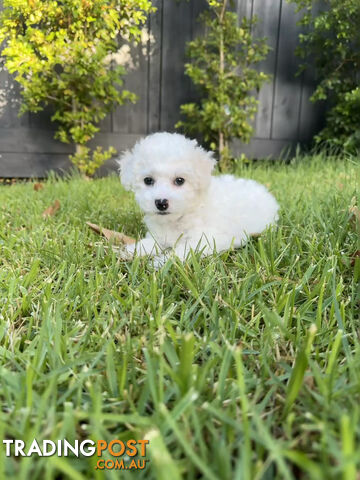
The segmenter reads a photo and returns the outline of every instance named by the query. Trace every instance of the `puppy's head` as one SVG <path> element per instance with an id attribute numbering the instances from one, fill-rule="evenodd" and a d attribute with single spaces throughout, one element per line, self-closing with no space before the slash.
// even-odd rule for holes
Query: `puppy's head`
<path id="1" fill-rule="evenodd" d="M 148 215 L 181 215 L 191 212 L 200 202 L 210 183 L 212 170 L 216 162 L 211 152 L 207 152 L 193 140 L 187 139 L 182 135 L 163 132 L 150 135 L 137 143 L 132 150 L 125 152 L 120 159 L 120 178 L 124 187 L 135 192 L 136 199 L 143 211 Z"/>

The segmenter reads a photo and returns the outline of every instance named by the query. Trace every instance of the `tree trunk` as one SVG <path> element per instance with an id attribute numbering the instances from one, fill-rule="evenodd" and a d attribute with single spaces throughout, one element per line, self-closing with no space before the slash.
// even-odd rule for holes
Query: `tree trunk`
<path id="1" fill-rule="evenodd" d="M 83 153 L 84 145 L 76 143 L 75 145 L 76 149 L 76 154 L 81 154 Z"/>
<path id="2" fill-rule="evenodd" d="M 222 169 L 223 157 L 224 145 L 225 147 L 224 135 L 222 131 L 220 129 L 219 131 L 218 141 L 219 159 L 219 165 L 221 171 Z"/>
<path id="3" fill-rule="evenodd" d="M 219 55 L 219 75 L 220 83 L 223 79 L 225 67 L 224 39 L 223 34 L 222 26 L 226 9 L 227 4 L 227 0 L 223 0 L 223 5 L 219 17 L 219 22 L 221 29 L 220 28 Z M 224 133 L 220 127 L 219 131 L 218 138 L 219 165 L 220 171 L 223 171 L 224 165 L 223 166 L 224 160 L 224 148 L 226 147 L 226 143 Z"/>
<path id="4" fill-rule="evenodd" d="M 219 168 L 220 172 L 226 172 L 230 166 L 230 158 L 229 151 L 230 153 L 229 146 L 229 141 L 225 136 L 223 132 L 219 131 Z"/>

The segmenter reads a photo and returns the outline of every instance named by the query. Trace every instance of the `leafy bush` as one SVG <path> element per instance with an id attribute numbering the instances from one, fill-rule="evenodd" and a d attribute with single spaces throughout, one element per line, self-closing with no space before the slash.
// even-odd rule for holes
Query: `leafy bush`
<path id="1" fill-rule="evenodd" d="M 53 0 L 4 0 L 4 9 L 0 18 L 0 43 L 6 41 L 1 53 L 5 60 L 5 66 L 20 85 L 23 101 L 20 113 L 41 111 L 46 105 L 51 105 L 55 112 L 52 118 L 59 126 L 55 136 L 63 142 L 75 142 L 77 152 L 70 158 L 84 173 L 90 174 L 114 152 L 113 146 L 105 152 L 99 146 L 92 154 L 86 145 L 99 129 L 98 124 L 111 110 L 127 101 L 136 102 L 136 95 L 126 90 L 117 88 L 122 86 L 125 69 L 120 65 L 113 65 L 111 54 L 118 51 L 120 38 L 138 41 L 147 12 L 152 11 L 151 0 L 64 0 L 60 2 Z"/>
<path id="2" fill-rule="evenodd" d="M 301 44 L 297 51 L 301 57 L 315 63 L 319 82 L 312 97 L 313 101 L 329 100 L 330 108 L 327 113 L 326 126 L 315 139 L 317 143 L 326 143 L 332 146 L 354 153 L 360 149 L 360 28 L 360 0 L 289 0 L 297 4 L 297 11 L 304 10 L 304 15 L 301 21 L 308 31 L 300 37 Z"/>
<path id="3" fill-rule="evenodd" d="M 261 85 L 270 77 L 262 72 L 258 72 L 253 66 L 265 58 L 269 50 L 264 39 L 253 39 L 251 29 L 256 21 L 243 18 L 239 27 L 237 14 L 229 10 L 228 0 L 208 0 L 209 9 L 201 14 L 200 18 L 205 28 L 205 34 L 188 43 L 188 56 L 190 61 L 185 65 L 186 73 L 198 87 L 201 93 L 201 99 L 199 103 L 189 103 L 181 106 L 181 112 L 186 118 L 178 123 L 175 127 L 182 128 L 188 133 L 201 134 L 212 149 L 219 153 L 220 168 L 225 169 L 230 159 L 229 142 L 232 137 L 238 137 L 244 142 L 249 142 L 253 133 L 253 128 L 248 121 L 253 119 L 257 110 L 258 102 L 252 92 L 260 90 Z"/>

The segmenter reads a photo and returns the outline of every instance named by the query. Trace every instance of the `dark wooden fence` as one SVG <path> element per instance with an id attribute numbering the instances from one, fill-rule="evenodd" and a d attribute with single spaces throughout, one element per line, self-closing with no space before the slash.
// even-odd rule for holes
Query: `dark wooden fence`
<path id="1" fill-rule="evenodd" d="M 205 6 L 205 0 L 178 1 L 174 0 L 156 0 L 157 12 L 150 17 L 144 32 L 142 44 L 135 48 L 122 47 L 117 59 L 127 66 L 129 72 L 125 85 L 140 97 L 135 105 L 121 106 L 101 123 L 101 131 L 94 140 L 93 145 L 112 145 L 119 151 L 130 148 L 137 139 L 148 133 L 161 130 L 174 131 L 174 126 L 179 118 L 179 105 L 196 98 L 196 92 L 190 81 L 184 74 L 185 44 L 199 32 L 198 16 Z M 294 53 L 298 40 L 299 28 L 296 24 L 298 19 L 293 7 L 284 0 L 238 0 L 236 6 L 239 17 L 257 15 L 260 19 L 254 34 L 267 37 L 272 50 L 260 67 L 264 71 L 272 75 L 272 81 L 264 86 L 259 95 L 260 104 L 255 123 L 255 134 L 249 146 L 235 141 L 236 150 L 254 157 L 278 156 L 281 152 L 298 144 L 309 141 L 322 123 L 322 110 L 308 101 L 315 83 L 310 72 L 297 77 L 298 61 Z M 53 140 L 54 125 L 50 122 L 49 112 L 18 117 L 20 96 L 16 85 L 0 63 L 0 177 L 35 177 L 44 176 L 48 170 L 61 170 L 69 167 L 68 154 L 72 152 L 72 147 Z M 109 161 L 103 171 L 114 168 L 114 161 Z"/>

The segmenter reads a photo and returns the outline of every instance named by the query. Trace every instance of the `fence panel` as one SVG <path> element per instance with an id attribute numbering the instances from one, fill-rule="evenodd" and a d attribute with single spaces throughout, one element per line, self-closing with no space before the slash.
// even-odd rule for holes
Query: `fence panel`
<path id="1" fill-rule="evenodd" d="M 189 78 L 184 75 L 185 51 L 186 43 L 201 32 L 201 26 L 197 20 L 199 14 L 206 6 L 206 0 L 177 1 L 173 0 L 155 0 L 156 13 L 151 14 L 143 32 L 141 44 L 134 47 L 123 46 L 115 57 L 116 61 L 124 65 L 128 71 L 124 86 L 139 95 L 136 105 L 125 105 L 118 108 L 101 123 L 101 130 L 91 145 L 112 145 L 119 151 L 129 148 L 140 138 L 148 133 L 160 130 L 174 131 L 174 126 L 179 118 L 179 108 L 182 103 L 196 100 L 197 93 Z M 278 156 L 283 149 L 309 140 L 322 124 L 323 109 L 310 103 L 309 99 L 314 87 L 314 80 L 311 71 L 300 77 L 295 76 L 299 62 L 293 53 L 297 44 L 299 31 L 293 6 L 284 0 L 236 0 L 236 10 L 239 16 L 256 16 L 260 19 L 254 30 L 254 35 L 267 37 L 271 50 L 266 60 L 258 67 L 272 75 L 272 80 L 262 88 L 259 94 L 259 110 L 254 122 L 255 134 L 249 145 L 244 145 L 237 141 L 233 143 L 237 153 L 244 152 L 253 157 Z M 17 114 L 21 98 L 17 87 L 0 62 L 0 177 L 43 177 L 50 169 L 61 170 L 69 167 L 68 155 L 73 151 L 71 146 L 53 140 L 54 126 L 50 120 L 51 112 L 47 110 L 38 114 L 26 114 L 19 118 Z M 116 164 L 113 159 L 102 168 L 102 173 L 115 168 Z"/>

